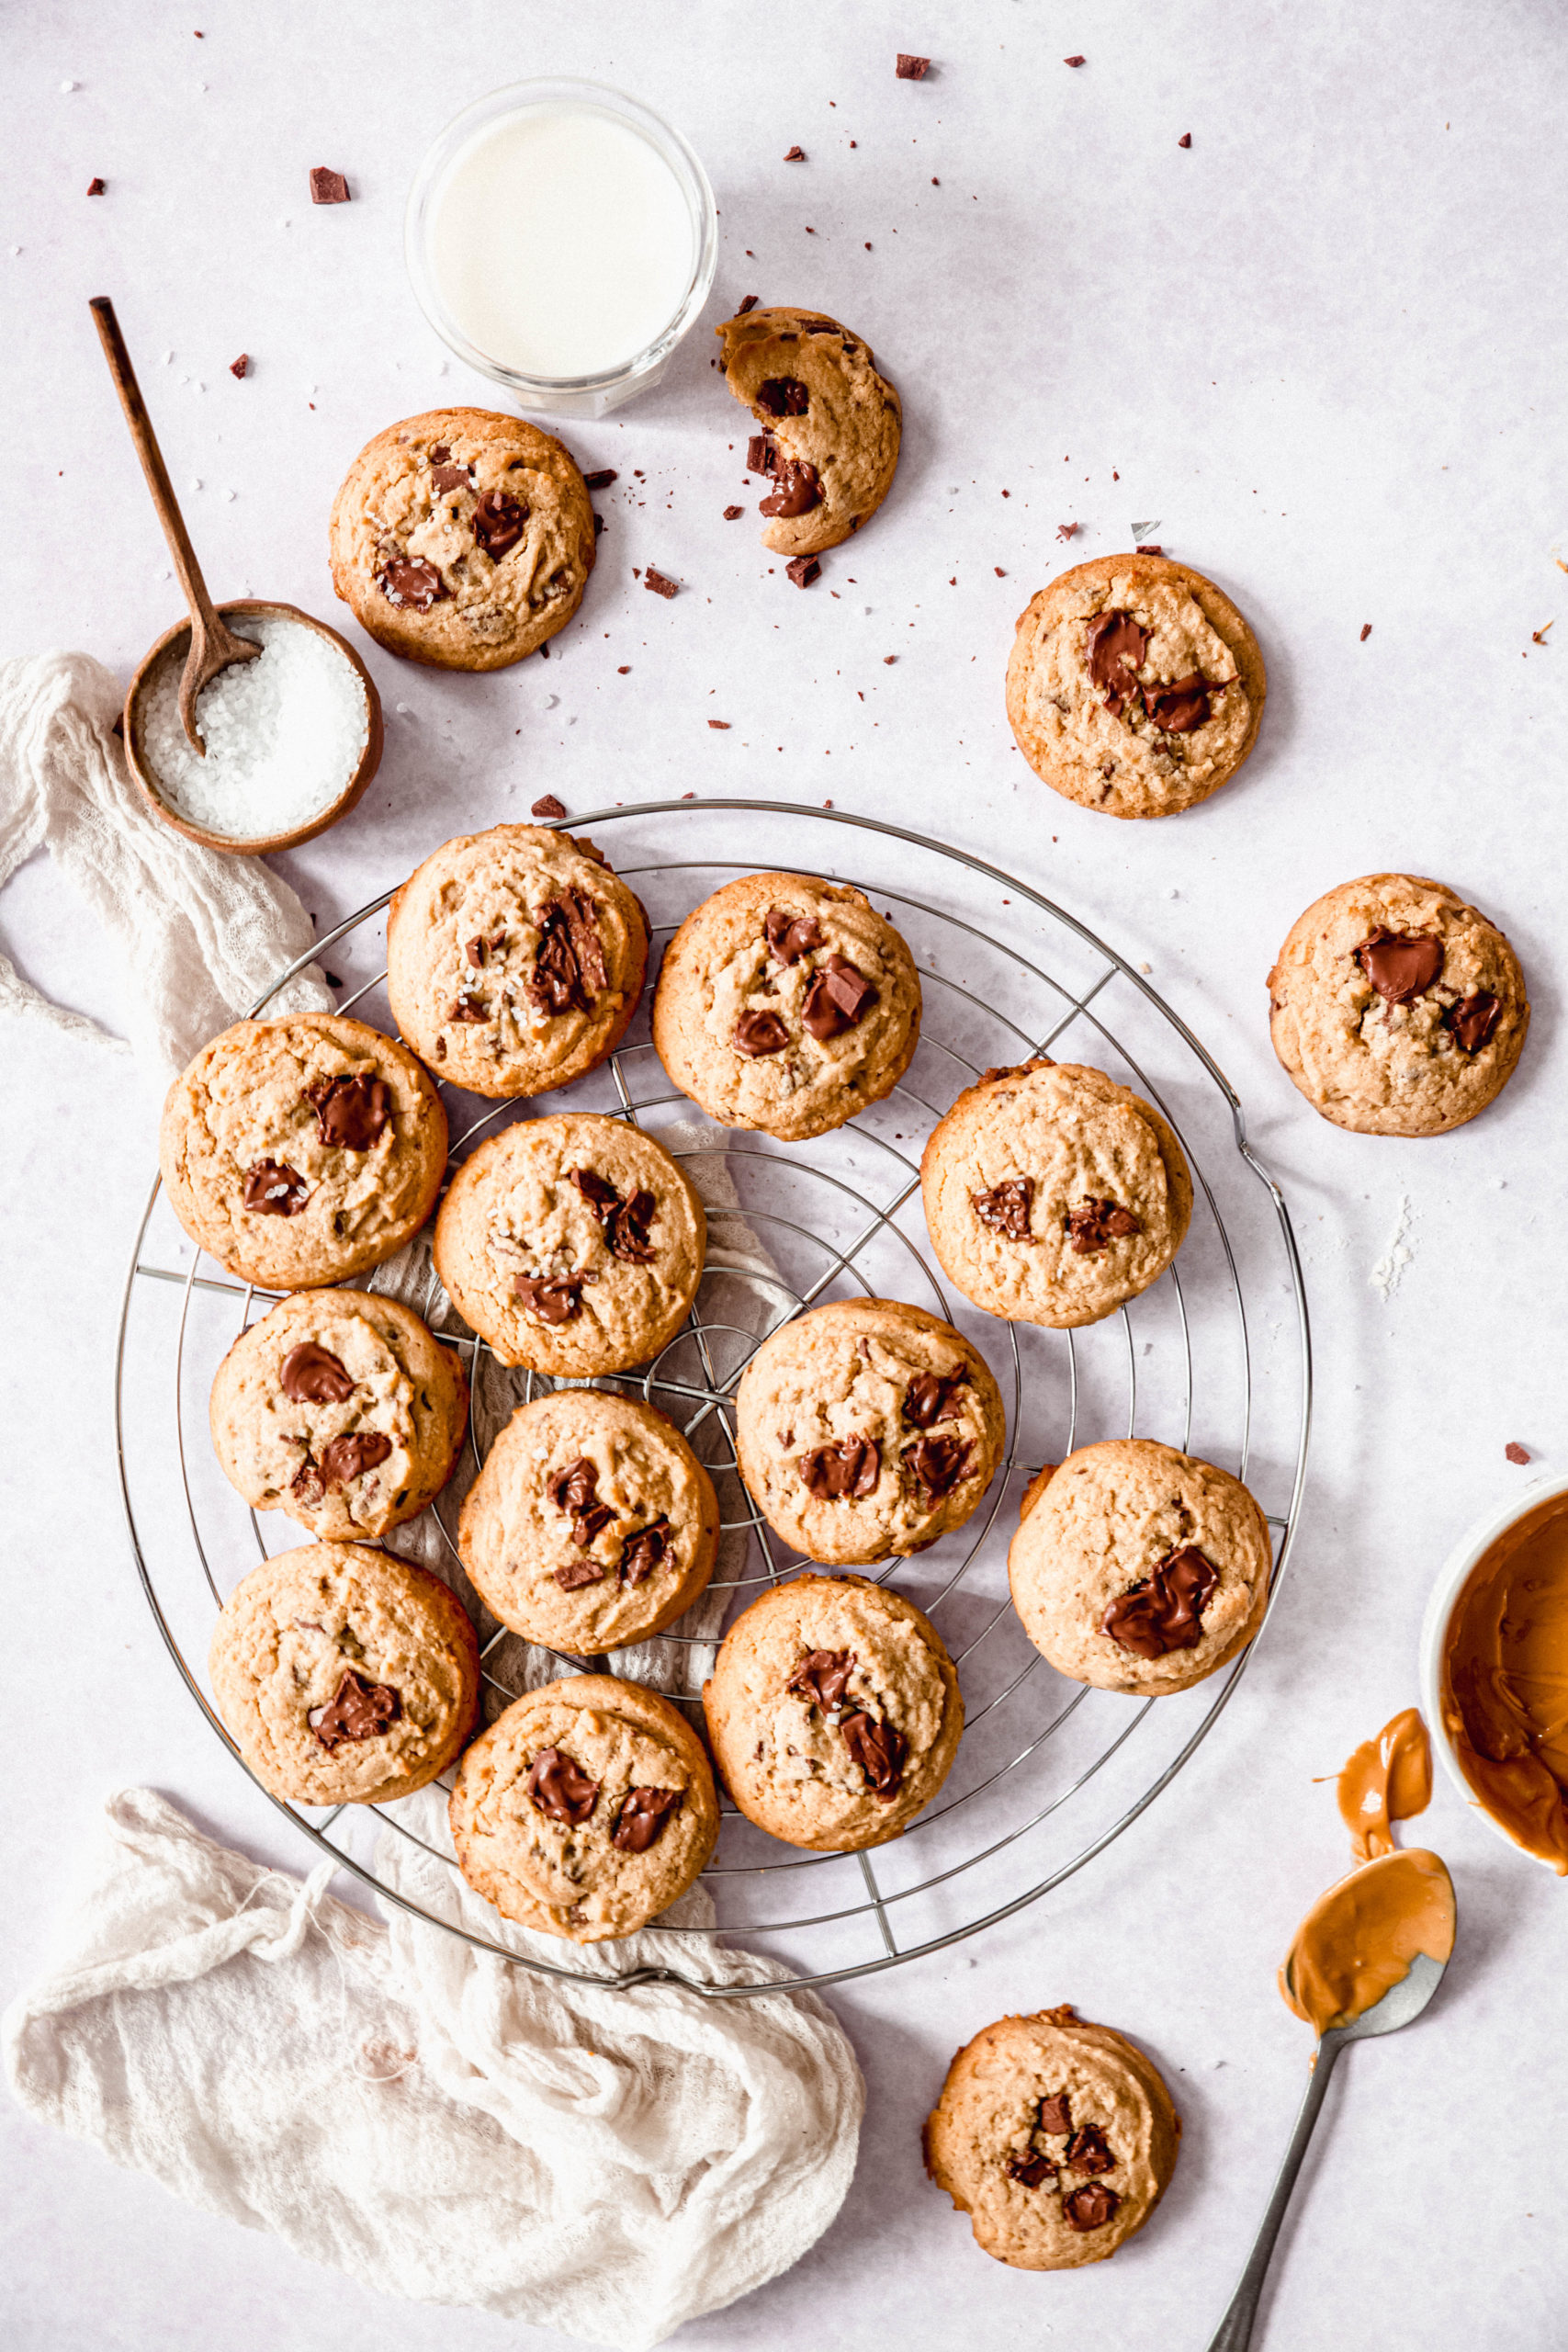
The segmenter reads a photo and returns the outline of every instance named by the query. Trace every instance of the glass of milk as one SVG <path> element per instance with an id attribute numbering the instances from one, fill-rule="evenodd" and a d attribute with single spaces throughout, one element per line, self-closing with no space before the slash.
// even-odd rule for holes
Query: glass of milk
<path id="1" fill-rule="evenodd" d="M 565 413 L 603 414 L 654 383 L 706 301 L 716 262 L 716 215 L 712 190 L 698 158 L 679 133 L 633 97 L 592 81 L 556 77 L 526 81 L 491 93 L 468 107 L 445 128 L 418 167 L 405 214 L 405 250 L 415 294 L 433 326 L 459 357 L 508 389 L 523 407 Z"/>

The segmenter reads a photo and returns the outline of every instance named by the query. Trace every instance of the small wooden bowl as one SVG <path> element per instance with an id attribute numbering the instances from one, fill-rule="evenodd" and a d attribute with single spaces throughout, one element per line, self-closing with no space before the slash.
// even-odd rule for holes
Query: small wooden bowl
<path id="1" fill-rule="evenodd" d="M 355 806 L 378 771 L 385 744 L 382 708 L 376 684 L 355 649 L 333 629 L 291 605 L 241 599 L 216 607 L 221 617 L 231 625 L 245 618 L 281 616 L 304 625 L 327 639 L 350 663 L 363 685 L 367 703 L 368 729 L 364 752 L 344 792 L 307 823 L 292 830 L 260 837 L 242 838 L 204 830 L 178 815 L 161 797 L 155 770 L 145 755 L 141 734 L 142 701 L 154 670 L 165 657 L 183 662 L 191 629 L 188 618 L 180 621 L 156 642 L 136 670 L 128 692 L 122 718 L 124 747 L 129 770 L 155 815 L 185 838 L 219 852 L 234 854 L 263 854 L 289 849 L 321 834 Z"/>

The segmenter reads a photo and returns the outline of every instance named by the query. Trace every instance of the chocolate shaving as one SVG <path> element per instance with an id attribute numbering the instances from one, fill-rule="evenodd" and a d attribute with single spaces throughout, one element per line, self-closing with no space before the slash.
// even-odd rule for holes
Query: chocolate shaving
<path id="1" fill-rule="evenodd" d="M 391 1119 L 392 1097 L 389 1082 L 362 1074 L 315 1081 L 304 1090 L 304 1095 L 315 1111 L 323 1145 L 365 1152 L 375 1144 Z"/>
<path id="2" fill-rule="evenodd" d="M 1463 1051 L 1472 1057 L 1488 1043 L 1497 1024 L 1502 1010 L 1501 1001 L 1488 991 L 1477 991 L 1466 997 L 1454 1005 L 1445 1016 L 1446 1024 Z"/>
<path id="3" fill-rule="evenodd" d="M 797 144 L 794 144 L 786 151 L 783 159 L 787 162 L 793 162 L 806 159 L 806 151 Z"/>
<path id="4" fill-rule="evenodd" d="M 650 566 L 644 570 L 643 587 L 667 599 L 673 598 L 679 592 L 679 583 Z"/>
<path id="5" fill-rule="evenodd" d="M 1093 2176 L 1113 2169 L 1117 2161 L 1100 2128 L 1091 2124 L 1078 2129 L 1067 2142 L 1064 2161 L 1068 2168 Z"/>
<path id="6" fill-rule="evenodd" d="M 574 1827 L 589 1820 L 596 1804 L 600 1785 L 588 1778 L 571 1757 L 557 1747 L 542 1749 L 533 1761 L 527 1779 L 527 1793 L 536 1810 L 552 1819 Z"/>
<path id="7" fill-rule="evenodd" d="M 233 362 L 230 363 L 230 372 L 238 379 L 243 379 L 247 373 L 249 365 L 249 355 L 242 352 Z"/>
<path id="8" fill-rule="evenodd" d="M 1005 1180 L 986 1192 L 970 1194 L 972 1209 L 980 1221 L 1010 1238 L 1023 1239 L 1030 1238 L 1033 1179 L 1025 1177 Z"/>
<path id="9" fill-rule="evenodd" d="M 955 1417 L 954 1399 L 959 1390 L 968 1385 L 968 1374 L 961 1372 L 947 1377 L 923 1372 L 914 1375 L 907 1385 L 902 1408 L 903 1419 L 913 1427 L 927 1430 L 942 1420 Z"/>
<path id="10" fill-rule="evenodd" d="M 348 1433 L 333 1439 L 322 1451 L 320 1466 L 324 1488 L 346 1486 L 387 1460 L 393 1451 L 390 1438 L 379 1433 Z"/>
<path id="11" fill-rule="evenodd" d="M 291 1216 L 299 1213 L 306 1205 L 310 1193 L 304 1178 L 288 1164 L 267 1159 L 255 1163 L 246 1173 L 242 1199 L 244 1208 L 260 1215 Z"/>
<path id="12" fill-rule="evenodd" d="M 898 1794 L 908 1747 L 903 1736 L 889 1723 L 878 1722 L 863 1710 L 842 1717 L 840 1726 L 852 1759 L 864 1771 L 876 1796 L 886 1803 Z"/>
<path id="13" fill-rule="evenodd" d="M 499 563 L 524 537 L 531 511 L 526 502 L 519 502 L 500 489 L 492 489 L 479 501 L 471 523 L 477 546 L 494 562 Z"/>
<path id="14" fill-rule="evenodd" d="M 938 1437 L 923 1434 L 903 1456 L 903 1461 L 925 1492 L 928 1501 L 933 1502 L 952 1490 L 966 1474 L 973 1449 L 973 1442 L 954 1436 Z"/>
<path id="15" fill-rule="evenodd" d="M 1069 1211 L 1063 1223 L 1076 1254 L 1090 1254 L 1106 1248 L 1112 1239 L 1126 1238 L 1143 1232 L 1141 1221 L 1127 1208 L 1107 1198 L 1091 1197 Z"/>
<path id="16" fill-rule="evenodd" d="M 402 1712 L 400 1691 L 391 1686 L 374 1683 L 352 1668 L 345 1672 L 333 1699 L 322 1706 L 308 1711 L 307 1721 L 315 1736 L 330 1755 L 339 1745 L 380 1736 L 400 1719 Z"/>
<path id="17" fill-rule="evenodd" d="M 525 1309 L 538 1316 L 541 1321 L 551 1326 L 562 1325 L 576 1316 L 581 1306 L 581 1277 L 534 1277 L 518 1274 L 513 1278 L 512 1292 Z"/>
<path id="18" fill-rule="evenodd" d="M 772 956 L 781 966 L 791 967 L 804 956 L 824 945 L 826 937 L 817 918 L 811 914 L 795 915 L 777 905 L 768 910 L 764 921 L 765 934 Z"/>
<path id="19" fill-rule="evenodd" d="M 759 513 L 772 518 L 794 519 L 809 512 L 822 502 L 821 480 L 816 469 L 805 460 L 787 458 L 773 469 L 774 491 L 759 503 Z"/>
<path id="20" fill-rule="evenodd" d="M 732 1046 L 739 1054 L 753 1058 L 778 1053 L 785 1049 L 790 1043 L 789 1032 L 783 1020 L 775 1013 L 760 1010 L 750 1010 L 742 1013 L 732 1035 Z"/>
<path id="21" fill-rule="evenodd" d="M 841 1709 L 849 1680 L 856 1664 L 856 1654 L 850 1649 L 834 1651 L 814 1650 L 807 1653 L 786 1681 L 784 1688 L 816 1704 L 825 1715 L 832 1715 Z"/>
<path id="22" fill-rule="evenodd" d="M 740 299 L 735 316 L 744 316 L 756 307 L 760 298 L 755 294 L 750 294 Z"/>
<path id="23" fill-rule="evenodd" d="M 450 594 L 438 569 L 423 560 L 402 558 L 389 560 L 377 576 L 377 582 L 386 599 L 397 606 L 426 611 Z"/>
<path id="24" fill-rule="evenodd" d="M 329 167 L 312 167 L 310 172 L 310 198 L 314 205 L 323 205 L 349 202 L 350 194 L 345 177 L 339 172 Z"/>
<path id="25" fill-rule="evenodd" d="M 1371 984 L 1390 1006 L 1410 1003 L 1441 976 L 1445 958 L 1442 941 L 1435 934 L 1404 934 L 1380 927 L 1353 952 Z"/>
<path id="26" fill-rule="evenodd" d="M 826 1041 L 857 1025 L 866 1011 L 877 1001 L 878 990 L 852 962 L 835 951 L 813 974 L 803 1002 L 801 1017 L 804 1027 L 818 1041 Z"/>
<path id="27" fill-rule="evenodd" d="M 1061 2210 L 1070 2227 L 1081 2233 L 1102 2227 L 1113 2219 L 1121 2201 L 1118 2194 L 1099 2181 L 1089 2181 L 1080 2185 L 1063 2199 Z"/>
<path id="28" fill-rule="evenodd" d="M 1089 625 L 1086 641 L 1087 661 L 1092 684 L 1103 693 L 1105 707 L 1118 718 L 1130 704 L 1135 710 L 1142 707 L 1142 690 L 1134 674 L 1145 660 L 1150 635 L 1125 611 L 1111 610 L 1097 615 Z"/>
<path id="29" fill-rule="evenodd" d="M 878 1447 L 873 1440 L 858 1432 L 799 1456 L 796 1465 L 807 1490 L 817 1499 L 863 1499 L 875 1490 L 880 1476 L 881 1464 Z"/>
<path id="30" fill-rule="evenodd" d="M 1148 1659 L 1196 1646 L 1202 1635 L 1201 1614 L 1218 1585 L 1218 1573 L 1210 1560 L 1195 1546 L 1186 1544 L 1168 1553 L 1146 1579 L 1141 1580 L 1111 1603 L 1102 1617 L 1101 1631 L 1134 1655 Z"/>
<path id="31" fill-rule="evenodd" d="M 672 1531 L 667 1518 L 661 1515 L 656 1521 L 625 1539 L 617 1571 L 622 1582 L 634 1587 L 643 1581 L 656 1570 L 671 1546 Z"/>
<path id="32" fill-rule="evenodd" d="M 612 1837 L 614 1846 L 624 1852 L 643 1853 L 658 1841 L 667 1823 L 682 1806 L 684 1792 L 653 1787 L 635 1787 L 629 1792 L 619 1809 Z"/>
<path id="33" fill-rule="evenodd" d="M 293 1347 L 283 1358 L 278 1376 L 284 1395 L 293 1401 L 318 1403 L 342 1403 L 353 1394 L 356 1385 L 337 1355 L 318 1343 L 307 1340 Z"/>
<path id="34" fill-rule="evenodd" d="M 605 468 L 587 473 L 583 478 L 585 486 L 591 492 L 609 486 L 618 478 L 617 469 Z"/>

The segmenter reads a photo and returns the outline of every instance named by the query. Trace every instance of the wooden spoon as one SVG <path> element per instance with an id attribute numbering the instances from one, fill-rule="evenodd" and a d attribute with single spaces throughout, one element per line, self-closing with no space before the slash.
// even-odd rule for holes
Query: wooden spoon
<path id="1" fill-rule="evenodd" d="M 206 757 L 206 746 L 194 715 L 198 695 L 210 681 L 231 664 L 255 658 L 262 647 L 228 628 L 215 608 L 186 531 L 110 300 L 100 296 L 90 302 L 103 348 L 190 612 L 192 637 L 178 694 L 178 707 L 186 736 L 200 756 Z"/>

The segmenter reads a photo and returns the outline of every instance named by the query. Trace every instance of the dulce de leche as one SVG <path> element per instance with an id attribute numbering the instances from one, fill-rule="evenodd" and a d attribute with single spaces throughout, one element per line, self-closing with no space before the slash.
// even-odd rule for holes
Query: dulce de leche
<path id="1" fill-rule="evenodd" d="M 1444 1645 L 1441 1689 L 1442 1720 L 1458 1762 L 1480 1806 L 1525 1849 L 1568 1874 L 1568 1498 L 1559 1496 L 1527 1513 L 1497 1539 L 1471 1571 L 1450 1616 Z"/>
<path id="2" fill-rule="evenodd" d="M 1419 1711 L 1413 1707 L 1400 1712 L 1375 1737 L 1358 1746 L 1337 1776 L 1337 1799 L 1340 1815 L 1351 1835 L 1353 1855 L 1358 1861 L 1368 1861 L 1395 1851 L 1391 1824 L 1421 1814 L 1431 1801 L 1433 1787 L 1430 1743 Z"/>
<path id="3" fill-rule="evenodd" d="M 1418 1952 L 1444 1965 L 1452 1952 L 1456 1921 L 1454 1894 L 1449 1873 L 1439 1857 L 1425 1849 L 1390 1852 L 1358 1868 L 1320 1897 L 1299 1928 L 1279 1979 L 1285 2003 L 1319 2032 L 1352 2022 L 1405 1977 Z"/>

